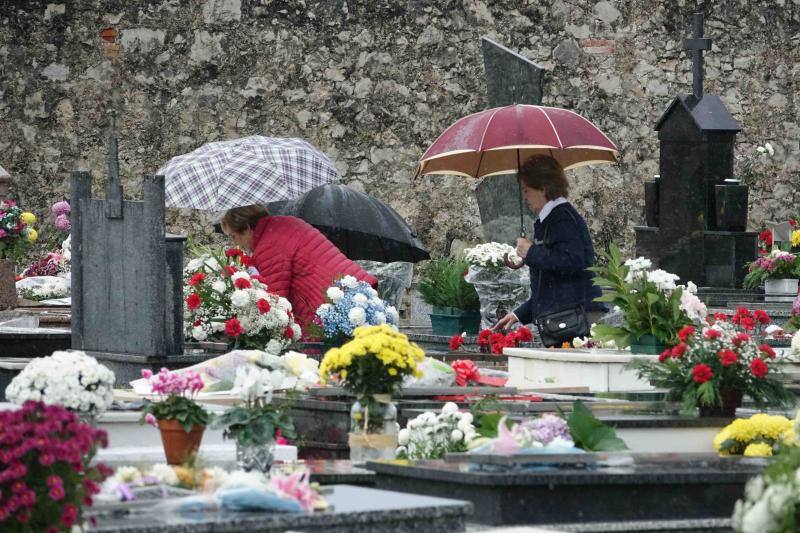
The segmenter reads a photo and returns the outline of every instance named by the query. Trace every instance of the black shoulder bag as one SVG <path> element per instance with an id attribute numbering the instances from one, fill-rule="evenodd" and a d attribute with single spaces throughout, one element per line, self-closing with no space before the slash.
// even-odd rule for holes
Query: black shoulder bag
<path id="1" fill-rule="evenodd" d="M 577 337 L 584 337 L 589 335 L 590 329 L 584 306 L 580 304 L 575 304 L 549 313 L 538 315 L 535 324 L 539 332 L 544 347 L 559 347 L 565 342 L 570 342 Z M 541 295 L 542 272 L 540 269 L 537 295 Z M 549 225 L 545 229 L 545 233 L 542 245 L 546 245 Z M 574 215 L 569 213 L 574 220 Z"/>

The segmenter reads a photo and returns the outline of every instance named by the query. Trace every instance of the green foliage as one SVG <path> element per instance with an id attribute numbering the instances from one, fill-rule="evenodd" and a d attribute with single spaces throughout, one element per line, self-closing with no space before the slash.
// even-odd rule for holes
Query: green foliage
<path id="1" fill-rule="evenodd" d="M 559 413 L 566 421 L 569 427 L 573 441 L 576 447 L 589 451 L 617 451 L 629 449 L 624 441 L 617 436 L 614 429 L 598 420 L 586 406 L 580 400 L 572 403 L 572 412 L 567 416 L 558 408 Z"/>
<path id="2" fill-rule="evenodd" d="M 441 258 L 429 261 L 419 285 L 419 291 L 424 301 L 430 305 L 440 307 L 452 307 L 467 311 L 478 311 L 480 307 L 478 295 L 473 285 L 468 282 L 463 278 L 468 269 L 468 263 L 461 258 Z"/>
<path id="3" fill-rule="evenodd" d="M 470 412 L 473 416 L 473 425 L 476 429 L 476 431 L 481 437 L 493 439 L 498 436 L 498 426 L 500 421 L 505 415 L 502 411 L 502 405 L 496 397 L 492 396 L 487 396 L 470 405 Z M 508 426 L 512 423 L 509 419 L 507 421 Z"/>
<path id="4" fill-rule="evenodd" d="M 144 408 L 140 419 L 140 423 L 144 423 L 146 414 L 152 414 L 157 420 L 177 420 L 188 434 L 195 425 L 206 426 L 209 420 L 209 415 L 202 407 L 193 400 L 184 396 L 174 395 L 170 395 L 165 400 L 158 402 L 150 402 Z"/>
<path id="5" fill-rule="evenodd" d="M 620 250 L 616 245 L 612 245 L 607 253 L 601 254 L 603 266 L 596 266 L 588 269 L 596 273 L 594 283 L 604 289 L 604 294 L 595 301 L 608 303 L 621 309 L 625 317 L 623 326 L 595 325 L 593 338 L 599 342 L 614 341 L 617 346 L 622 348 L 645 335 L 652 335 L 666 344 L 674 344 L 677 340 L 677 333 L 682 327 L 692 323 L 680 306 L 683 288 L 679 287 L 667 293 L 662 291 L 645 276 L 637 276 L 632 280 L 626 280 L 631 269 L 623 263 Z"/>
<path id="6" fill-rule="evenodd" d="M 243 405 L 231 407 L 212 421 L 212 428 L 224 428 L 223 437 L 236 439 L 240 445 L 261 445 L 266 444 L 274 440 L 276 429 L 280 429 L 282 436 L 288 439 L 296 438 L 295 428 L 287 406 L 276 407 L 270 404 L 250 408 Z"/>

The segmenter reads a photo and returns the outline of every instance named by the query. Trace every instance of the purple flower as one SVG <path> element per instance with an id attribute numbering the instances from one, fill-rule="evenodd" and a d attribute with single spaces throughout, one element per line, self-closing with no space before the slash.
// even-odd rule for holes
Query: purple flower
<path id="1" fill-rule="evenodd" d="M 0 239 L 7 237 L 7 231 L 4 229 L 0 229 Z"/>
<path id="2" fill-rule="evenodd" d="M 53 204 L 51 208 L 54 217 L 57 218 L 62 215 L 67 215 L 71 212 L 71 208 L 68 202 L 63 200 Z"/>
<path id="3" fill-rule="evenodd" d="M 56 217 L 54 223 L 55 227 L 59 230 L 64 231 L 70 230 L 71 225 L 69 218 L 66 214 L 61 214 Z"/>
<path id="4" fill-rule="evenodd" d="M 154 426 L 152 427 L 157 427 L 157 420 L 153 414 L 149 413 L 147 413 L 145 417 L 145 422 L 148 424 Z"/>
<path id="5" fill-rule="evenodd" d="M 565 420 L 558 416 L 550 414 L 546 414 L 541 417 L 526 423 L 526 427 L 530 432 L 532 437 L 537 441 L 546 445 L 558 437 L 567 440 L 571 440 L 571 436 L 569 428 Z"/>
<path id="6" fill-rule="evenodd" d="M 792 306 L 792 315 L 800 315 L 800 294 L 799 292 L 795 299 Z"/>

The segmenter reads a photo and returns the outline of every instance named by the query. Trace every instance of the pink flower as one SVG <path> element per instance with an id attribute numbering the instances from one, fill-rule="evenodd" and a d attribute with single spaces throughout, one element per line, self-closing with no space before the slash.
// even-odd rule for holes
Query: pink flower
<path id="1" fill-rule="evenodd" d="M 71 226 L 70 220 L 67 215 L 63 214 L 56 216 L 54 223 L 57 230 L 66 231 L 70 230 Z"/>
<path id="2" fill-rule="evenodd" d="M 147 413 L 145 417 L 145 422 L 150 425 L 154 427 L 157 427 L 157 421 L 155 417 L 152 413 Z"/>
<path id="3" fill-rule="evenodd" d="M 146 379 L 150 379 L 153 375 L 152 371 L 148 369 L 142 369 L 141 373 L 143 378 Z"/>
<path id="4" fill-rule="evenodd" d="M 68 215 L 71 211 L 70 204 L 66 201 L 62 200 L 53 204 L 51 207 L 52 212 L 54 217 L 58 217 L 64 215 Z"/>
<path id="5" fill-rule="evenodd" d="M 8 235 L 7 231 L 4 229 L 0 229 L 0 238 L 6 238 Z"/>
<path id="6" fill-rule="evenodd" d="M 498 437 L 493 443 L 492 447 L 494 452 L 503 455 L 512 455 L 521 448 L 506 424 L 507 417 L 503 415 L 498 424 Z"/>
<path id="7" fill-rule="evenodd" d="M 281 496 L 298 502 L 304 510 L 308 511 L 312 510 L 315 497 L 314 491 L 310 488 L 308 471 L 302 471 L 300 472 L 295 472 L 286 476 L 280 475 L 273 475 L 271 479 L 272 488 Z"/>

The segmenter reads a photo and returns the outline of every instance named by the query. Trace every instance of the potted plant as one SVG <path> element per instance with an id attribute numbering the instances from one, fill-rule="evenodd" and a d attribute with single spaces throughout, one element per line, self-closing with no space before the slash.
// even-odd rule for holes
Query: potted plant
<path id="1" fill-rule="evenodd" d="M 272 465 L 276 440 L 276 435 L 291 439 L 295 438 L 294 425 L 289 415 L 288 405 L 276 406 L 272 404 L 272 394 L 274 387 L 280 387 L 287 375 L 277 370 L 272 371 L 252 366 L 237 368 L 232 392 L 243 402 L 230 408 L 221 415 L 216 417 L 212 425 L 223 430 L 223 438 L 231 438 L 236 440 L 237 467 L 246 471 L 256 470 L 267 473 Z"/>
<path id="2" fill-rule="evenodd" d="M 473 285 L 479 297 L 483 327 L 490 327 L 501 318 L 524 302 L 529 297 L 530 289 L 529 269 L 525 265 L 517 269 L 508 268 L 505 264 L 505 257 L 511 264 L 519 264 L 521 261 L 513 247 L 509 245 L 495 242 L 489 242 L 464 250 L 464 259 L 469 266 L 464 280 Z"/>
<path id="3" fill-rule="evenodd" d="M 800 278 L 800 262 L 797 255 L 780 250 L 775 250 L 759 257 L 748 265 L 748 273 L 745 277 L 743 284 L 745 288 L 755 288 L 764 283 L 766 301 L 793 301 L 798 291 L 798 278 Z"/>
<path id="4" fill-rule="evenodd" d="M 629 367 L 636 371 L 639 377 L 648 379 L 653 386 L 668 389 L 668 398 L 682 401 L 686 412 L 699 406 L 700 416 L 720 416 L 733 417 L 745 393 L 760 407 L 768 405 L 782 406 L 792 398 L 778 378 L 775 362 L 775 352 L 771 347 L 757 342 L 761 329 L 770 322 L 769 315 L 760 309 L 753 313 L 741 307 L 730 319 L 724 315 L 718 314 L 711 321 L 711 325 L 701 329 L 686 325 L 678 334 L 678 342 L 671 348 L 666 348 L 656 361 L 637 359 L 631 362 Z"/>
<path id="5" fill-rule="evenodd" d="M 397 445 L 397 411 L 390 397 L 399 389 L 404 378 L 409 375 L 419 378 L 422 374 L 418 367 L 425 357 L 423 350 L 388 324 L 378 326 L 358 327 L 354 332 L 354 338 L 341 347 L 328 350 L 319 367 L 321 383 L 334 379 L 341 386 L 356 396 L 356 400 L 351 410 L 351 425 L 349 439 L 351 460 L 360 462 L 369 459 L 393 459 Z"/>
<path id="6" fill-rule="evenodd" d="M 102 464 L 91 462 L 97 449 L 107 446 L 108 441 L 106 432 L 80 422 L 75 414 L 58 405 L 47 405 L 41 402 L 27 401 L 18 409 L 0 410 L 0 462 L 3 466 L 0 476 L 0 530 L 7 532 L 20 532 L 69 531 L 83 523 L 82 509 L 92 505 L 92 497 L 100 492 L 100 484 L 112 473 L 111 469 Z"/>
<path id="7" fill-rule="evenodd" d="M 690 282 L 687 287 L 676 284 L 679 277 L 663 270 L 651 270 L 651 261 L 641 257 L 623 262 L 618 247 L 612 245 L 607 253 L 602 255 L 607 265 L 589 268 L 596 273 L 594 283 L 605 289 L 604 294 L 596 300 L 610 303 L 618 307 L 624 316 L 623 324 L 619 326 L 597 324 L 594 329 L 594 340 L 601 342 L 613 341 L 619 349 L 631 345 L 631 352 L 655 355 L 661 353 L 666 345 L 676 344 L 678 331 L 695 320 L 702 321 L 707 313 L 705 306 L 695 295 L 696 288 Z"/>
<path id="8" fill-rule="evenodd" d="M 397 326 L 399 318 L 396 308 L 380 298 L 377 291 L 370 286 L 367 282 L 359 281 L 354 277 L 349 275 L 341 278 L 326 290 L 325 302 L 316 310 L 315 321 L 316 325 L 320 327 L 325 352 L 331 348 L 341 346 L 353 337 L 353 331 L 360 326 L 371 326 L 385 324 Z"/>
<path id="9" fill-rule="evenodd" d="M 210 416 L 194 399 L 196 394 L 205 386 L 198 372 L 188 370 L 181 373 L 169 371 L 163 367 L 157 375 L 146 369 L 142 369 L 142 376 L 148 380 L 152 392 L 159 395 L 159 400 L 148 403 L 143 410 L 140 423 L 147 422 L 160 430 L 163 445 L 168 463 L 174 465 L 182 464 L 192 457 L 199 448 L 202 436 Z"/>
<path id="10" fill-rule="evenodd" d="M 184 270 L 185 283 L 184 288 L 185 301 L 184 324 L 186 339 L 196 341 L 217 340 L 228 344 L 230 348 L 246 348 L 262 350 L 276 355 L 301 339 L 301 328 L 295 321 L 291 311 L 291 305 L 287 299 L 270 292 L 263 278 L 257 274 L 252 274 L 247 270 L 253 261 L 236 247 L 223 251 L 206 248 L 197 248 L 198 257 L 190 260 Z"/>
<path id="11" fill-rule="evenodd" d="M 430 315 L 433 335 L 449 336 L 460 333 L 477 334 L 480 328 L 480 300 L 474 286 L 465 280 L 465 276 L 468 271 L 468 263 L 462 258 L 442 258 L 430 261 L 426 267 L 419 285 L 419 291 L 424 301 L 433 307 Z"/>
<path id="12" fill-rule="evenodd" d="M 7 199 L 0 201 L 0 310 L 16 307 L 17 296 L 16 289 L 16 276 L 15 267 L 16 263 L 22 256 L 26 247 L 38 240 L 38 233 L 32 226 L 36 221 L 36 216 L 29 212 L 24 212 L 14 200 Z"/>

